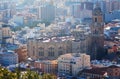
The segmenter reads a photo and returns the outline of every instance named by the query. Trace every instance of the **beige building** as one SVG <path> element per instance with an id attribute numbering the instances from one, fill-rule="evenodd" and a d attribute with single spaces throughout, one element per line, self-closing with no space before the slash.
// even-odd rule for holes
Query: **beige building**
<path id="1" fill-rule="evenodd" d="M 27 50 L 28 48 L 28 56 L 32 58 L 33 59 L 55 59 L 59 57 L 60 55 L 65 54 L 72 51 L 71 46 L 71 41 L 67 40 L 63 41 L 58 40 L 60 41 L 55 40 L 51 40 L 51 39 L 43 41 L 42 41 L 39 39 L 32 39 L 34 38 L 30 39 L 32 38 L 28 39 L 27 48 L 28 46 Z"/>
<path id="2" fill-rule="evenodd" d="M 33 38 L 28 39 L 27 43 L 28 55 L 30 57 L 33 59 L 55 59 L 59 57 L 59 56 L 70 52 L 73 53 L 84 53 L 84 52 L 88 53 L 89 52 L 88 48 L 89 50 L 88 46 L 89 47 L 88 45 L 90 41 L 89 33 L 88 29 L 85 28 L 89 26 L 86 25 L 80 25 L 76 26 L 76 29 L 72 30 L 71 29 L 72 36 L 66 37 L 68 36 L 64 37 L 60 37 L 44 38 L 41 39 Z"/>
<path id="3" fill-rule="evenodd" d="M 58 65 L 56 60 L 45 60 L 41 61 L 38 61 L 34 62 L 34 67 L 38 69 L 40 69 L 40 71 L 46 73 L 57 74 L 57 67 Z"/>
<path id="4" fill-rule="evenodd" d="M 74 29 L 71 31 L 73 36 L 75 39 L 76 40 L 72 41 L 72 52 L 77 53 L 86 53 L 84 52 L 88 53 L 89 52 L 88 48 L 89 50 L 88 46 L 90 42 L 90 38 L 89 33 L 90 35 L 90 30 L 89 25 L 85 24 L 79 24 L 81 25 L 77 25 L 76 28 L 77 29 Z"/>
<path id="5" fill-rule="evenodd" d="M 73 54 L 69 54 L 61 55 L 58 59 L 58 74 L 61 75 L 74 75 L 74 76 L 78 74 L 78 72 L 82 70 L 84 68 L 89 68 L 90 66 L 90 56 L 89 55 L 77 53 L 78 54 L 74 53 Z"/>
<path id="6" fill-rule="evenodd" d="M 10 39 L 12 36 L 12 33 L 10 28 L 9 25 L 5 25 L 4 23 L 0 23 L 0 43 L 10 42 L 8 41 L 12 39 Z M 9 39 L 8 39 L 8 38 L 9 38 Z"/>
<path id="7" fill-rule="evenodd" d="M 87 25 L 79 25 L 81 26 L 77 26 L 77 28 L 73 30 L 72 31 L 72 35 L 74 36 L 75 40 L 72 41 L 72 52 L 77 53 L 81 53 L 88 52 L 87 48 L 88 50 L 88 45 L 90 41 L 89 38 L 89 31 L 88 33 L 87 29 L 83 28 L 84 27 Z"/>
<path id="8" fill-rule="evenodd" d="M 55 59 L 59 57 L 59 56 L 70 52 L 73 53 L 84 53 L 84 52 L 88 53 L 89 52 L 88 47 L 89 47 L 88 45 L 90 41 L 89 35 L 83 27 L 83 29 L 77 28 L 79 29 L 72 30 L 73 37 L 54 37 L 50 39 L 47 38 L 47 40 L 43 38 L 44 39 L 40 39 L 32 38 L 28 39 L 27 43 L 28 55 L 30 57 L 33 59 Z M 86 33 L 88 34 L 85 34 Z"/>
<path id="9" fill-rule="evenodd" d="M 22 46 L 15 50 L 15 53 L 19 54 L 18 55 L 19 62 L 23 62 L 27 60 L 27 50 L 26 46 Z"/>
<path id="10" fill-rule="evenodd" d="M 10 27 L 7 25 L 3 25 L 5 24 L 1 25 L 0 29 L 1 27 L 0 31 L 1 30 L 2 33 L 1 34 L 3 38 L 7 37 L 11 37 L 12 35 Z"/>

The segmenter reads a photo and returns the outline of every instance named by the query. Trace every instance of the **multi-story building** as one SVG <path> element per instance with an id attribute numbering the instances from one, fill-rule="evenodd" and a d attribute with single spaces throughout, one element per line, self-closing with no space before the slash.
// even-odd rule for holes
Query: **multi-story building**
<path id="1" fill-rule="evenodd" d="M 55 74 L 57 75 L 57 71 L 58 65 L 57 60 L 44 60 L 40 61 L 35 61 L 34 63 L 34 67 L 38 69 L 42 72 L 46 73 Z"/>
<path id="2" fill-rule="evenodd" d="M 71 52 L 71 41 L 65 39 L 65 38 L 61 40 L 62 39 L 57 38 L 53 40 L 52 39 L 44 40 L 31 38 L 29 39 L 28 40 L 27 46 L 28 52 L 28 56 L 34 59 L 55 59 L 60 56 L 60 55 L 65 54 L 69 52 Z"/>
<path id="3" fill-rule="evenodd" d="M 75 53 L 73 54 L 69 54 L 61 55 L 58 59 L 58 74 L 62 76 L 67 75 L 71 75 L 75 76 L 79 73 L 78 72 L 85 68 L 89 68 L 90 66 L 90 56 L 89 55 L 77 53 L 78 54 Z"/>
<path id="4" fill-rule="evenodd" d="M 0 44 L 3 44 L 8 41 L 6 40 L 12 37 L 12 33 L 10 28 L 9 25 L 1 24 L 0 25 Z"/>
<path id="5" fill-rule="evenodd" d="M 46 21 L 50 22 L 54 20 L 55 18 L 55 6 L 54 6 L 50 4 L 44 4 L 38 7 L 38 19 L 40 19 L 42 21 Z"/>
<path id="6" fill-rule="evenodd" d="M 10 25 L 7 25 L 3 24 L 2 27 L 2 38 L 8 38 L 12 36 L 11 30 L 9 26 Z"/>
<path id="7" fill-rule="evenodd" d="M 7 66 L 11 65 L 19 63 L 18 62 L 18 56 L 15 52 L 11 51 L 7 51 L 9 50 L 3 48 L 2 50 L 1 48 L 0 57 L 0 64 L 3 66 Z"/>
<path id="8" fill-rule="evenodd" d="M 32 14 L 32 10 L 31 13 L 26 12 L 20 12 L 19 14 L 19 12 L 15 15 L 14 15 L 12 19 L 9 20 L 9 24 L 16 26 L 23 26 L 25 24 L 29 24 L 29 25 L 33 23 L 33 21 L 36 21 L 37 19 L 37 14 L 35 14 L 38 12 L 33 11 L 36 13 L 33 13 Z M 14 23 L 15 23 L 15 24 L 14 25 Z"/>
<path id="9" fill-rule="evenodd" d="M 27 60 L 27 48 L 24 46 L 21 47 L 15 50 L 15 54 L 16 52 L 18 54 L 19 62 L 22 62 Z"/>
<path id="10" fill-rule="evenodd" d="M 81 5 L 79 4 L 74 4 L 70 6 L 71 15 L 75 17 L 76 18 L 80 18 L 80 14 L 81 8 L 80 9 Z"/>
<path id="11" fill-rule="evenodd" d="M 32 38 L 28 39 L 27 47 L 28 51 L 28 56 L 34 59 L 39 59 L 37 58 L 44 59 L 48 58 L 51 59 L 55 59 L 61 55 L 64 54 L 71 52 L 72 53 L 82 53 L 86 52 L 86 53 L 90 52 L 88 50 L 88 45 L 90 41 L 89 35 L 90 29 L 87 25 L 80 25 L 75 27 L 77 27 L 77 28 L 71 31 L 71 32 L 73 36 L 61 37 L 54 37 L 50 38 L 50 37 L 46 39 L 47 38 L 37 39 L 39 37 L 34 38 L 34 39 Z M 48 33 L 50 34 L 49 36 L 53 34 Z M 52 51 L 52 55 L 50 54 Z"/>
<path id="12" fill-rule="evenodd" d="M 78 25 L 78 27 L 76 29 L 72 30 L 72 34 L 74 36 L 75 39 L 76 40 L 72 41 L 72 52 L 74 52 L 74 53 L 83 53 L 86 52 L 87 53 L 88 52 L 87 49 L 88 49 L 88 44 L 89 44 L 90 40 L 89 40 L 89 30 L 85 29 L 83 27 L 87 27 L 87 25 Z M 78 28 L 79 27 L 79 28 Z"/>
<path id="13" fill-rule="evenodd" d="M 118 10 L 120 9 L 120 1 L 118 0 L 110 0 L 107 2 L 107 6 L 108 12 Z"/>
<path id="14" fill-rule="evenodd" d="M 84 19 L 85 18 L 91 18 L 92 16 L 92 12 L 93 6 L 92 2 L 91 5 L 86 2 L 87 3 L 82 2 L 84 3 L 75 3 L 71 5 L 70 6 L 71 15 L 76 18 Z M 88 7 L 89 5 L 89 9 Z"/>

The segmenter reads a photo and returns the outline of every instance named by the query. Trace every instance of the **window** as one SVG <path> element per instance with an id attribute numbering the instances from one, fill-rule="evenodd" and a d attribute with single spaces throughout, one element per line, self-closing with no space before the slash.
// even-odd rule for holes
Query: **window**
<path id="1" fill-rule="evenodd" d="M 62 49 L 61 45 L 59 48 L 60 49 Z"/>
<path id="2" fill-rule="evenodd" d="M 78 53 L 82 52 L 79 50 L 81 50 L 81 46 L 79 44 L 79 47 L 78 45 L 76 49 L 77 53 Z"/>
<path id="3" fill-rule="evenodd" d="M 95 28 L 94 33 L 95 34 L 99 34 L 99 33 Z"/>
<path id="4" fill-rule="evenodd" d="M 58 55 L 62 55 L 63 53 L 63 51 L 59 51 L 58 54 Z"/>
<path id="5" fill-rule="evenodd" d="M 33 56 L 35 56 L 35 47 L 33 45 Z"/>
<path id="6" fill-rule="evenodd" d="M 115 76 L 118 76 L 118 74 L 119 73 L 115 72 Z"/>
<path id="7" fill-rule="evenodd" d="M 62 55 L 63 53 L 63 48 L 61 46 L 58 48 L 59 52 L 58 50 L 58 55 Z"/>
<path id="8" fill-rule="evenodd" d="M 39 56 L 44 56 L 44 52 L 42 51 L 40 51 L 39 54 Z"/>
<path id="9" fill-rule="evenodd" d="M 96 17 L 94 21 L 97 22 L 97 18 Z"/>
<path id="10" fill-rule="evenodd" d="M 39 49 L 39 56 L 44 56 L 44 49 L 45 48 L 41 47 Z"/>
<path id="11" fill-rule="evenodd" d="M 48 52 L 48 56 L 54 56 L 54 48 L 52 47 L 50 47 Z"/>

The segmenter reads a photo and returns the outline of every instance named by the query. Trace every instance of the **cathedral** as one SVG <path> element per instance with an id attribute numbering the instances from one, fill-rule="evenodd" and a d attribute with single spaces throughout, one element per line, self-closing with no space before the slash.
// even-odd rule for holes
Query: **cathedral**
<path id="1" fill-rule="evenodd" d="M 90 52 L 91 58 L 92 60 L 97 59 L 101 59 L 103 57 L 104 53 L 104 26 L 103 15 L 100 7 L 97 5 L 94 9 L 92 15 L 92 23 L 90 27 L 91 28 L 90 41 Z"/>

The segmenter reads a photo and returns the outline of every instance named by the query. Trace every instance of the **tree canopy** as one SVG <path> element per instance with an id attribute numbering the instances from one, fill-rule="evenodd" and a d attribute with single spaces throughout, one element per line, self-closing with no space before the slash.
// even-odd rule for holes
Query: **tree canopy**
<path id="1" fill-rule="evenodd" d="M 29 69 L 25 71 L 20 71 L 18 68 L 14 71 L 16 72 L 12 72 L 6 69 L 7 68 L 0 67 L 0 79 L 56 79 L 58 78 L 54 75 L 44 73 L 41 75 L 37 72 L 29 70 Z"/>

